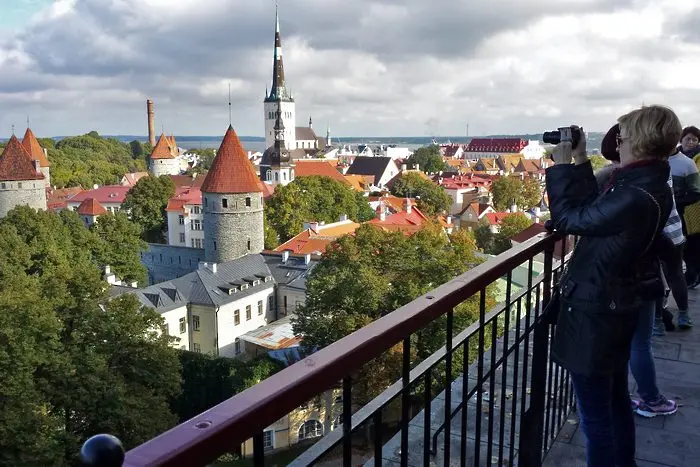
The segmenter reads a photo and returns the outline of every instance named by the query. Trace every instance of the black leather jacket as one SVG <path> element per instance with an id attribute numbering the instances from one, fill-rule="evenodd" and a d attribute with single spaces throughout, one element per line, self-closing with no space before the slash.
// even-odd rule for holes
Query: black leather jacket
<path id="1" fill-rule="evenodd" d="M 560 283 L 562 308 L 558 317 L 551 357 L 563 367 L 573 372 L 586 375 L 606 374 L 624 367 L 629 359 L 630 346 L 643 301 L 639 293 L 639 286 L 643 279 L 658 276 L 658 264 L 652 243 L 664 227 L 672 208 L 672 192 L 667 183 L 670 172 L 669 163 L 662 161 L 644 161 L 617 169 L 607 190 L 599 191 L 590 162 L 579 165 L 556 165 L 545 170 L 552 224 L 558 232 L 580 236 L 566 272 Z"/>

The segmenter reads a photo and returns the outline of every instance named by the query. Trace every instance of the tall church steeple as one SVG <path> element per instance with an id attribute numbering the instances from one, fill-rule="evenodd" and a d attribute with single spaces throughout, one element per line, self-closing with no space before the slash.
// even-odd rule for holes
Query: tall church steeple
<path id="1" fill-rule="evenodd" d="M 282 54 L 282 45 L 278 10 L 276 8 L 275 21 L 275 34 L 273 60 L 273 71 L 271 88 L 266 92 L 264 102 L 266 146 L 269 148 L 275 144 L 275 129 L 277 117 L 277 113 L 280 113 L 285 128 L 284 139 L 288 149 L 296 149 L 296 141 L 295 102 L 286 84 Z"/>

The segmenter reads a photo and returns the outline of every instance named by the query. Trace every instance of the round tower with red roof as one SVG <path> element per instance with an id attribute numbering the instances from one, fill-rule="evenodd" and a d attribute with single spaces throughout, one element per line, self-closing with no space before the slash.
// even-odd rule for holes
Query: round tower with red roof
<path id="1" fill-rule="evenodd" d="M 233 128 L 229 126 L 210 169 L 201 187 L 203 208 L 205 261 L 218 263 L 233 260 L 249 254 L 262 252 L 264 248 L 263 215 L 263 186 L 238 137 Z"/>
<path id="2" fill-rule="evenodd" d="M 12 135 L 7 145 L 0 156 L 0 218 L 5 217 L 10 210 L 21 205 L 26 205 L 36 209 L 46 210 L 47 204 L 45 181 L 45 177 L 41 170 L 41 161 L 33 158 L 22 145 L 15 135 Z"/>

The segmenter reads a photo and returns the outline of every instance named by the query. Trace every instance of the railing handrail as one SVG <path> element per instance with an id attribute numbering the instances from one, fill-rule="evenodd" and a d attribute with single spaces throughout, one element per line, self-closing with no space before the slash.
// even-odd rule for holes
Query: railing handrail
<path id="1" fill-rule="evenodd" d="M 457 305 L 547 248 L 552 248 L 562 236 L 552 233 L 541 234 L 494 257 L 381 318 L 292 365 L 210 409 L 135 448 L 127 453 L 124 467 L 148 466 L 200 465 L 216 459 L 216 449 L 228 444 L 233 449 L 295 409 L 314 396 L 334 386 L 345 377 L 425 326 Z"/>

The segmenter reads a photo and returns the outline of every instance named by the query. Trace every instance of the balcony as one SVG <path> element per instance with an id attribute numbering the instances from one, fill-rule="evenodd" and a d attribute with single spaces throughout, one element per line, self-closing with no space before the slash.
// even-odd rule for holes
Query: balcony
<path id="1" fill-rule="evenodd" d="M 475 268 L 209 410 L 128 452 L 125 460 L 110 438 L 97 437 L 83 447 L 91 459 L 86 465 L 115 466 L 186 466 L 211 465 L 223 455 L 234 451 L 250 458 L 247 465 L 402 466 L 435 465 L 583 465 L 583 440 L 572 415 L 574 398 L 568 375 L 547 357 L 553 326 L 542 312 L 563 265 L 557 258 L 565 257 L 572 243 L 555 235 L 543 235 L 517 246 Z M 693 333 L 674 333 L 657 344 L 660 384 L 669 397 L 683 396 L 682 402 L 696 406 L 698 397 L 691 388 L 699 382 L 700 345 L 692 348 Z M 689 432 L 695 424 L 683 422 L 695 413 L 684 407 L 680 414 L 666 420 L 639 420 L 639 458 L 659 460 L 659 443 L 683 443 L 682 450 L 667 465 L 699 465 L 700 437 Z M 292 461 L 288 452 L 273 452 L 268 448 L 277 447 L 266 430 L 292 413 L 323 399 L 331 401 L 313 427 L 288 421 L 284 439 L 320 435 L 314 444 L 295 445 L 293 452 L 306 448 Z M 376 397 L 358 403 L 363 388 L 357 372 L 387 355 L 397 357 L 396 381 L 375 391 Z M 423 359 L 416 358 L 417 336 L 427 327 L 444 336 L 444 347 Z M 461 330 L 455 323 L 456 308 L 468 301 L 477 310 L 474 323 Z M 486 298 L 495 289 L 501 303 L 494 306 Z M 513 281 L 513 272 L 527 270 L 526 280 Z"/>

